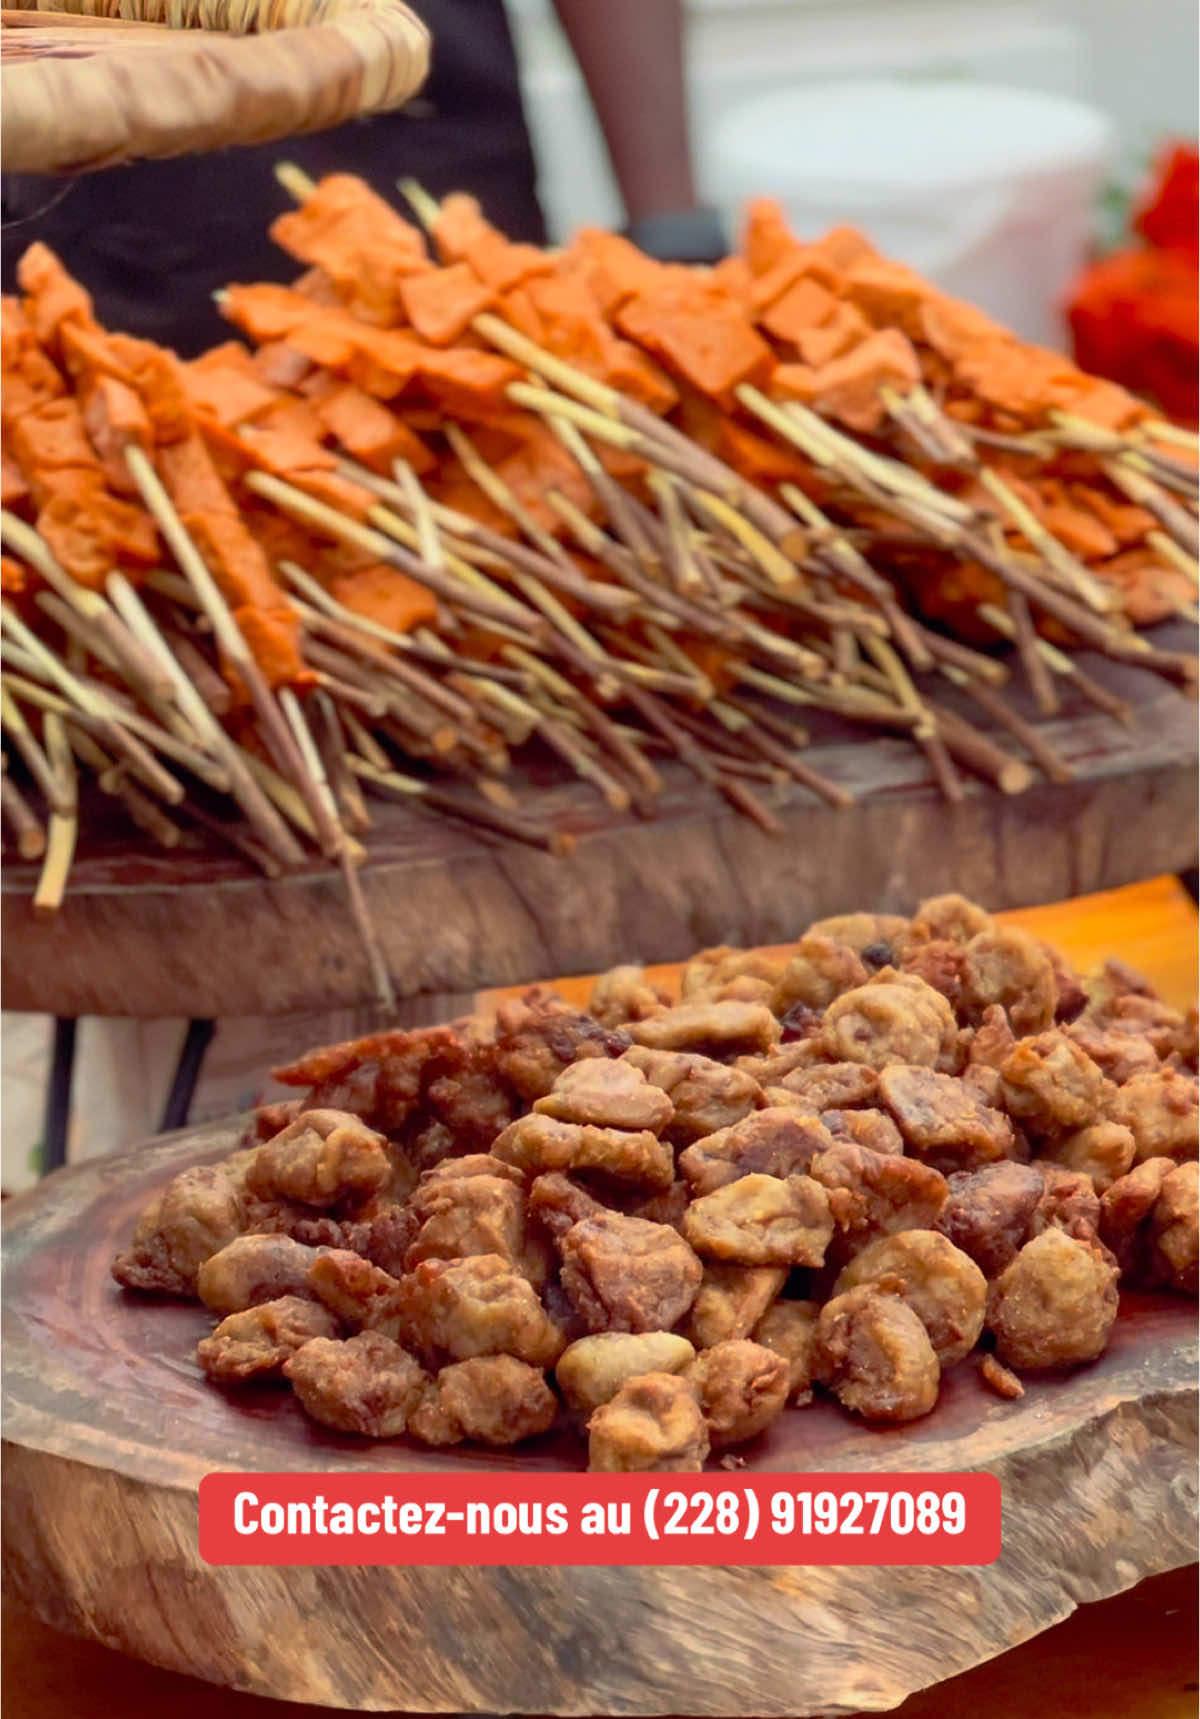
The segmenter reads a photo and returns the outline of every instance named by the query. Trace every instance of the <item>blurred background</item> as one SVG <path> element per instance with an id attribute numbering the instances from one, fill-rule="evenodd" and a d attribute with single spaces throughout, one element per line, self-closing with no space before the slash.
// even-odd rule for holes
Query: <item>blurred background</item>
<path id="1" fill-rule="evenodd" d="M 807 0 L 687 0 L 690 17 L 688 53 L 694 139 L 702 191 L 712 195 L 717 169 L 711 143 L 722 119 L 755 98 L 850 78 L 931 78 L 1012 86 L 1080 100 L 1099 109 L 1114 125 L 1113 184 L 1127 190 L 1137 181 L 1164 135 L 1195 136 L 1198 99 L 1199 9 L 1191 0 Z M 581 81 L 547 0 L 509 0 L 547 217 L 557 237 L 583 222 L 618 223 L 621 209 Z"/>

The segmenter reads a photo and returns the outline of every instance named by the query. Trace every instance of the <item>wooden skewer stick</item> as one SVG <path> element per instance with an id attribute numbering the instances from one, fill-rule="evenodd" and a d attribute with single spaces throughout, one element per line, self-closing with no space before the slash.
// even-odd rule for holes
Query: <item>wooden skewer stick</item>
<path id="1" fill-rule="evenodd" d="M 121 800 L 134 823 L 162 846 L 171 849 L 179 845 L 183 833 L 150 797 L 128 780 L 123 766 L 117 765 L 78 723 L 68 723 L 68 736 L 72 749 L 81 762 L 95 774 L 101 791 L 110 796 Z"/>
<path id="2" fill-rule="evenodd" d="M 402 548 L 394 537 L 357 521 L 266 472 L 254 471 L 246 475 L 245 486 L 273 503 L 286 514 L 315 527 L 319 533 L 366 551 L 375 559 L 393 567 L 424 585 L 436 596 L 487 621 L 495 620 L 527 625 L 536 633 L 542 625 L 538 617 L 511 598 L 491 596 L 494 587 L 481 591 L 460 578 L 433 568 Z M 371 518 L 395 519 L 386 509 L 372 509 Z M 396 520 L 397 524 L 407 530 L 407 522 Z"/>
<path id="3" fill-rule="evenodd" d="M 1032 784 L 1033 774 L 1026 764 L 1004 750 L 955 713 L 939 706 L 931 710 L 939 737 L 950 752 L 971 770 L 989 780 L 1003 793 L 1013 795 L 1026 791 Z"/>
<path id="4" fill-rule="evenodd" d="M 78 832 L 77 779 L 74 760 L 63 719 L 54 712 L 45 714 L 44 727 L 47 756 L 56 779 L 62 786 L 65 803 L 61 809 L 52 809 L 49 820 L 46 849 L 42 869 L 33 899 L 33 911 L 40 917 L 50 916 L 60 908 L 74 855 Z"/>
<path id="5" fill-rule="evenodd" d="M 43 826 L 17 786 L 5 770 L 0 777 L 0 810 L 10 825 L 17 839 L 17 847 L 21 858 L 30 861 L 40 858 L 46 850 L 46 836 Z"/>
<path id="6" fill-rule="evenodd" d="M 1027 599 L 1023 594 L 1010 588 L 1006 595 L 1006 605 L 1013 624 L 1012 634 L 1032 696 L 1040 712 L 1049 718 L 1057 715 L 1061 707 L 1060 699 L 1044 657 L 1037 647 L 1037 635 Z"/>
<path id="7" fill-rule="evenodd" d="M 70 784 L 58 776 L 48 755 L 32 733 L 7 684 L 0 684 L 0 719 L 41 791 L 50 811 L 66 815 L 71 806 Z"/>
<path id="8" fill-rule="evenodd" d="M 298 699 L 292 687 L 280 690 L 280 702 L 286 718 L 291 726 L 307 772 L 317 786 L 321 812 L 317 825 L 318 834 L 329 858 L 340 864 L 350 903 L 351 911 L 366 957 L 378 1008 L 385 1015 L 396 1014 L 397 1000 L 377 930 L 367 908 L 356 866 L 351 858 L 351 846 L 341 825 L 336 800 L 319 751 L 306 721 Z"/>
<path id="9" fill-rule="evenodd" d="M 1200 552 L 1200 531 L 1196 518 L 1126 459 L 1106 459 L 1101 462 L 1106 475 L 1129 499 L 1153 515 L 1168 534 L 1193 558 Z"/>
<path id="10" fill-rule="evenodd" d="M 352 754 L 348 760 L 350 768 L 379 792 L 393 798 L 422 801 L 443 814 L 479 827 L 487 831 L 560 854 L 568 852 L 573 843 L 559 832 L 547 829 L 520 815 L 506 812 L 489 801 L 469 802 L 452 791 L 392 769 L 380 770 Z"/>
<path id="11" fill-rule="evenodd" d="M 131 636 L 101 595 L 82 586 L 61 567 L 37 531 L 6 510 L 0 510 L 0 537 L 45 580 L 61 601 L 65 603 L 91 631 L 94 643 L 102 644 L 119 665 L 121 673 L 133 686 L 161 699 L 170 697 L 170 688 L 161 672 Z"/>
<path id="12" fill-rule="evenodd" d="M 111 574 L 108 581 L 109 594 L 130 629 L 157 658 L 171 678 L 179 708 L 227 775 L 229 787 L 258 838 L 286 870 L 304 864 L 304 852 L 244 763 L 244 755 L 216 719 L 156 629 L 137 592 L 123 575 Z"/>
<path id="13" fill-rule="evenodd" d="M 189 770 L 218 792 L 228 792 L 230 787 L 229 773 L 194 747 L 157 727 L 137 711 L 122 708 L 120 715 L 121 723 L 150 746 Z M 94 735 L 104 731 L 104 724 L 87 715 L 39 682 L 14 673 L 6 673 L 4 679 L 15 697 L 44 711 L 53 710 Z M 25 662 L 20 652 L 9 649 L 9 661 Z M 28 662 L 27 667 L 31 673 L 41 673 L 37 662 Z"/>
<path id="14" fill-rule="evenodd" d="M 133 772 L 155 793 L 170 804 L 179 804 L 185 796 L 184 788 L 121 723 L 119 713 L 98 685 L 72 674 L 25 624 L 15 610 L 6 602 L 0 610 L 0 625 L 16 639 L 27 654 L 44 670 L 66 699 L 99 725 L 98 732 L 128 763 Z"/>
<path id="15" fill-rule="evenodd" d="M 358 784 L 347 764 L 345 738 L 335 699 L 327 691 L 318 691 L 313 698 L 317 741 L 328 780 L 338 803 L 343 823 L 350 832 L 357 835 L 365 834 L 370 828 L 370 818 Z"/>
<path id="16" fill-rule="evenodd" d="M 1028 722 L 991 688 L 976 682 L 971 682 L 964 677 L 964 685 L 970 697 L 1000 726 L 1004 728 L 1023 745 L 1048 779 L 1057 783 L 1065 783 L 1074 779 L 1075 773 L 1049 741 L 1034 724 Z"/>
<path id="17" fill-rule="evenodd" d="M 1065 679 L 1092 703 L 1126 727 L 1133 727 L 1133 712 L 1130 704 L 1093 679 L 1069 655 L 1038 636 L 1035 647 L 1051 671 Z M 1013 623 L 1010 615 L 992 605 L 980 605 L 978 612 L 985 621 L 1006 637 L 1013 638 Z"/>
<path id="18" fill-rule="evenodd" d="M 324 807 L 320 791 L 306 770 L 304 760 L 259 665 L 250 650 L 214 576 L 186 530 L 163 483 L 144 450 L 130 442 L 124 449 L 125 461 L 142 498 L 185 576 L 193 587 L 224 654 L 248 690 L 259 720 L 264 741 L 283 773 L 295 783 L 307 801 L 321 835 L 329 835 L 324 826 Z"/>

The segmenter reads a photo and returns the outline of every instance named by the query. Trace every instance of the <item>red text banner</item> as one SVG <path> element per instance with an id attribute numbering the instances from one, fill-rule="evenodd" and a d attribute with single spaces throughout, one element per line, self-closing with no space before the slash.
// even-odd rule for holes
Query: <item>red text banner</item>
<path id="1" fill-rule="evenodd" d="M 207 1562 L 219 1565 L 768 1565 L 981 1566 L 997 1559 L 1001 1544 L 1000 1480 L 989 1474 L 576 1474 L 374 1473 L 289 1473 L 209 1474 L 200 1485 L 200 1551 Z"/>

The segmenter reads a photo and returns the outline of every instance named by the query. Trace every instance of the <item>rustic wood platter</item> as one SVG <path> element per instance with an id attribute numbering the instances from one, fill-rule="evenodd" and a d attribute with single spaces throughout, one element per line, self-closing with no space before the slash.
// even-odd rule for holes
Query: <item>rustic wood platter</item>
<path id="1" fill-rule="evenodd" d="M 148 1193 L 185 1164 L 227 1152 L 240 1129 L 234 1122 L 185 1132 L 63 1172 L 6 1206 L 4 1244 L 4 1573 L 8 1594 L 50 1623 L 178 1671 L 260 1694 L 365 1710 L 555 1714 L 832 1715 L 880 1709 L 1026 1640 L 1089 1600 L 1106 1597 L 1196 1556 L 1196 1308 L 1178 1297 L 1128 1297 L 1107 1355 L 1071 1377 L 1030 1383 L 1024 1400 L 1008 1405 L 984 1391 L 969 1363 L 948 1373 L 937 1412 L 910 1429 L 872 1430 L 826 1402 L 788 1415 L 745 1455 L 758 1470 L 991 1470 L 1004 1485 L 1004 1548 L 998 1563 L 982 1569 L 217 1569 L 202 1563 L 197 1548 L 197 1482 L 210 1470 L 578 1468 L 581 1448 L 549 1437 L 513 1454 L 426 1451 L 401 1441 L 371 1446 L 320 1431 L 283 1392 L 233 1400 L 205 1385 L 192 1355 L 208 1320 L 200 1308 L 126 1297 L 108 1277 L 108 1263 Z"/>
<path id="2" fill-rule="evenodd" d="M 1080 663 L 1135 706 L 1135 724 L 1125 729 L 1079 699 L 1068 703 L 1046 732 L 1077 773 L 1068 785 L 1040 782 L 1013 797 L 971 780 L 963 804 L 942 801 L 922 754 L 907 741 L 815 727 L 810 762 L 859 797 L 852 809 L 833 810 L 802 788 L 789 789 L 776 806 L 785 834 L 768 836 L 677 766 L 664 768 L 668 788 L 653 822 L 615 816 L 585 785 L 552 775 L 536 782 L 540 806 L 578 838 L 570 859 L 478 835 L 408 806 L 375 802 L 362 884 L 398 995 L 464 1001 L 479 987 L 520 983 L 532 974 L 594 972 L 622 960 L 671 961 L 721 941 L 747 946 L 786 940 L 812 918 L 873 902 L 880 910 L 910 911 L 923 896 L 957 888 L 996 910 L 1047 902 L 1189 868 L 1197 861 L 1195 704 L 1161 679 L 1082 655 Z M 42 922 L 31 911 L 37 867 L 8 862 L 0 880 L 3 985 L 7 1008 L 71 1016 L 202 1017 L 270 1015 L 367 1003 L 373 988 L 339 873 L 315 867 L 271 883 L 235 857 L 135 849 L 120 836 L 81 847 L 61 911 Z M 1156 630 L 1166 648 L 1191 648 L 1195 631 L 1181 624 Z"/>

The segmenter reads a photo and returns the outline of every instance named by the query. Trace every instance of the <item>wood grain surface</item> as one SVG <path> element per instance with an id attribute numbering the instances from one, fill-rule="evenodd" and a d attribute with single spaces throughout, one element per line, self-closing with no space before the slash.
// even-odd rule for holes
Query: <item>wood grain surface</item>
<path id="1" fill-rule="evenodd" d="M 827 1402 L 788 1416 L 747 1454 L 761 1469 L 992 1469 L 1005 1485 L 1005 1547 L 998 1564 L 981 1571 L 762 1570 L 376 1571 L 211 1569 L 197 1560 L 195 1482 L 209 1468 L 457 1468 L 579 1464 L 579 1448 L 548 1439 L 513 1457 L 358 1444 L 316 1429 L 284 1394 L 261 1393 L 247 1406 L 203 1384 L 190 1351 L 207 1321 L 197 1308 L 128 1299 L 107 1278 L 107 1263 L 145 1190 L 201 1151 L 225 1150 L 232 1124 L 68 1171 L 5 1208 L 5 1573 L 8 1595 L 51 1623 L 169 1668 L 245 1690 L 357 1710 L 759 1715 L 876 1711 L 986 1660 L 993 1664 L 904 1707 L 905 1719 L 948 1713 L 1177 1719 L 1195 1711 L 1175 1643 L 1168 1676 L 1161 1653 L 1134 1654 L 1119 1677 L 1110 1663 L 1129 1642 L 1069 1659 L 1064 1692 L 1018 1671 L 1012 1649 L 1088 1602 L 1195 1558 L 1196 1320 L 1194 1304 L 1166 1297 L 1128 1297 L 1108 1355 L 1070 1378 L 1032 1382 L 1022 1402 L 1005 1405 L 983 1391 L 966 1363 L 949 1373 L 937 1413 L 908 1430 L 871 1430 Z M 1061 945 L 1081 967 L 1117 952 L 1181 1004 L 1195 991 L 1197 916 L 1177 882 L 1163 878 L 1131 890 L 1013 917 Z M 1010 1705 L 987 1704 L 993 1690 L 1007 1691 Z"/>
<path id="2" fill-rule="evenodd" d="M 894 1719 L 1025 1719 L 1195 1719 L 1197 1708 L 1197 1568 L 1193 1565 L 1148 1580 L 1109 1600 L 1080 1607 L 1069 1619 L 979 1667 L 911 1697 L 894 1710 Z M 0 1648 L 7 1719 L 85 1719 L 98 1711 L 128 1719 L 213 1719 L 213 1688 L 196 1679 L 145 1664 L 99 1644 L 55 1631 L 12 1601 L 5 1600 Z M 220 1719 L 315 1719 L 312 1706 L 226 1691 L 219 1702 Z M 325 1709 L 326 1719 L 350 1719 L 351 1709 Z"/>
<path id="3" fill-rule="evenodd" d="M 964 804 L 947 805 L 929 778 L 924 755 L 903 739 L 815 736 L 810 761 L 860 797 L 853 809 L 834 811 L 800 788 L 786 790 L 776 809 L 786 833 L 767 836 L 681 769 L 668 765 L 659 816 L 649 823 L 615 816 L 587 786 L 546 772 L 517 785 L 537 791 L 539 809 L 578 837 L 570 860 L 478 835 L 409 806 L 371 803 L 374 821 L 361 880 L 397 992 L 403 999 L 440 995 L 460 1006 L 479 987 L 522 983 L 539 974 L 595 972 L 622 960 L 674 961 L 710 944 L 760 945 L 787 939 L 812 918 L 873 903 L 879 910 L 911 911 L 922 896 L 957 888 L 996 910 L 1056 901 L 1192 866 L 1196 858 L 1196 706 L 1162 681 L 1119 665 L 1080 660 L 1136 704 L 1137 726 L 1124 730 L 1089 705 L 1071 704 L 1046 730 L 1078 774 L 1069 785 L 1040 784 L 1014 797 L 971 782 Z M 6 1008 L 63 1015 L 125 1015 L 145 1018 L 271 1015 L 367 1003 L 373 992 L 340 875 L 318 867 L 270 883 L 234 857 L 133 850 L 125 836 L 91 832 L 80 851 L 62 908 L 49 922 L 33 917 L 37 867 L 11 862 L 0 877 L 0 960 Z M 1160 631 L 1160 643 L 1178 647 L 1192 637 L 1183 627 Z"/>

